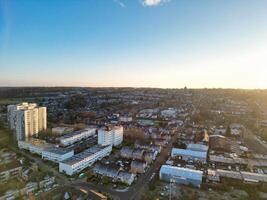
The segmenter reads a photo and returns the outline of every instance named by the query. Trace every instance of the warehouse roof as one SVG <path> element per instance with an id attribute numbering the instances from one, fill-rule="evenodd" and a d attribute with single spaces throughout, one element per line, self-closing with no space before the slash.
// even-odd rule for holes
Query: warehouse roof
<path id="1" fill-rule="evenodd" d="M 163 174 L 169 174 L 173 176 L 173 178 L 177 178 L 178 177 L 196 180 L 202 180 L 203 171 L 195 170 L 187 168 L 183 168 L 174 166 L 166 165 L 162 165 L 161 170 L 160 168 L 160 173 Z"/>
<path id="2" fill-rule="evenodd" d="M 184 156 L 182 155 L 186 156 L 190 156 L 200 158 L 206 159 L 207 157 L 207 152 L 195 151 L 187 149 L 184 149 L 172 148 L 171 156 L 173 157 L 179 155 Z"/>
<path id="3" fill-rule="evenodd" d="M 69 165 L 72 165 L 81 161 L 85 159 L 106 148 L 110 146 L 105 146 L 97 145 L 95 146 L 94 146 L 78 154 L 77 154 L 70 158 L 63 161 L 61 162 Z"/>
<path id="4" fill-rule="evenodd" d="M 207 152 L 208 150 L 208 146 L 207 145 L 199 144 L 197 144 L 191 143 L 187 145 L 187 148 L 188 150 L 199 151 Z"/>

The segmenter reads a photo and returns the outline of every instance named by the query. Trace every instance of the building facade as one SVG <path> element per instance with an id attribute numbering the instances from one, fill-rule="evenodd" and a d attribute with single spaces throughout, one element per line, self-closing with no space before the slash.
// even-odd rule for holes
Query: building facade
<path id="1" fill-rule="evenodd" d="M 72 150 L 68 150 L 61 148 L 59 148 L 52 144 L 49 144 L 42 140 L 36 139 L 30 139 L 27 141 L 18 141 L 18 146 L 20 149 L 24 149 L 29 151 L 32 153 L 38 154 L 38 155 L 42 156 L 42 159 L 49 160 L 53 162 L 57 162 L 57 163 L 72 157 L 74 155 L 74 151 Z"/>
<path id="2" fill-rule="evenodd" d="M 207 152 L 199 151 L 195 151 L 188 149 L 182 149 L 176 148 L 172 148 L 171 157 L 179 157 L 183 160 L 188 161 L 197 161 L 201 162 L 205 164 L 207 161 Z"/>
<path id="3" fill-rule="evenodd" d="M 17 177 L 21 177 L 22 173 L 22 167 L 20 166 L 15 166 L 17 167 L 1 170 L 0 173 L 0 182 L 4 182 Z"/>
<path id="4" fill-rule="evenodd" d="M 103 145 L 108 145 L 117 146 L 121 144 L 123 140 L 123 127 L 121 126 L 113 126 L 111 127 L 106 127 L 98 130 L 98 144 Z"/>
<path id="5" fill-rule="evenodd" d="M 17 140 L 24 140 L 39 132 L 43 130 L 46 130 L 47 126 L 47 112 L 46 107 L 38 107 L 36 103 L 31 104 L 27 103 L 20 103 L 22 104 L 13 105 L 9 105 L 7 108 L 8 112 L 7 116 L 10 129 L 14 131 Z"/>
<path id="6" fill-rule="evenodd" d="M 104 146 L 96 145 L 78 154 L 77 154 L 70 158 L 66 160 L 59 163 L 59 171 L 67 174 L 68 175 L 72 175 L 79 172 L 88 167 L 94 164 L 96 161 L 100 160 L 106 156 L 110 155 L 111 151 L 112 151 L 112 147 L 111 145 L 107 146 Z"/>
<path id="7" fill-rule="evenodd" d="M 66 146 L 70 145 L 74 143 L 82 140 L 92 136 L 95 135 L 96 131 L 96 128 L 86 128 L 86 129 L 67 134 L 59 138 L 58 139 L 60 143 L 61 146 Z"/>
<path id="8" fill-rule="evenodd" d="M 188 185 L 190 184 L 196 187 L 200 187 L 202 182 L 202 178 L 203 172 L 198 170 L 194 170 L 186 168 L 177 167 L 168 165 L 162 165 L 159 176 L 160 176 L 160 180 L 163 180 L 167 182 L 175 182 L 175 183 Z"/>

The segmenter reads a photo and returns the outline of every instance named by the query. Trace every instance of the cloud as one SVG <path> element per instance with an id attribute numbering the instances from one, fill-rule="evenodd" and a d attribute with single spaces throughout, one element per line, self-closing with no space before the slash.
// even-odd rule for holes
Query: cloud
<path id="1" fill-rule="evenodd" d="M 144 6 L 155 6 L 160 5 L 160 4 L 169 2 L 171 0 L 142 0 L 143 7 Z"/>
<path id="2" fill-rule="evenodd" d="M 126 6 L 122 1 L 118 0 L 114 0 L 115 4 L 116 3 L 121 7 L 126 7 Z"/>

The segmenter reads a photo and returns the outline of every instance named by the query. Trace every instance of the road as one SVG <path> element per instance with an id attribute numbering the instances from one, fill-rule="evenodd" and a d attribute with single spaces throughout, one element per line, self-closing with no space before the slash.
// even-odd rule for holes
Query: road
<path id="1" fill-rule="evenodd" d="M 162 149 L 162 151 L 159 155 L 155 161 L 148 169 L 144 174 L 140 175 L 135 183 L 125 191 L 120 191 L 107 187 L 103 185 L 98 185 L 79 180 L 74 181 L 70 181 L 65 175 L 61 174 L 55 169 L 45 163 L 45 161 L 38 157 L 32 155 L 28 152 L 21 151 L 13 146 L 6 144 L 0 141 L 0 144 L 13 151 L 21 154 L 27 158 L 33 161 L 43 168 L 49 169 L 49 171 L 53 172 L 57 180 L 60 185 L 64 186 L 64 185 L 73 187 L 79 189 L 91 189 L 103 192 L 108 193 L 116 200 L 139 200 L 148 188 L 148 184 L 153 173 L 158 173 L 160 167 L 165 161 L 168 157 L 170 153 L 172 146 L 173 142 L 176 140 L 176 136 L 173 136 L 168 146 Z"/>
<path id="2" fill-rule="evenodd" d="M 140 175 L 135 183 L 125 191 L 121 192 L 117 190 L 101 185 L 97 185 L 90 183 L 82 181 L 74 181 L 69 185 L 78 189 L 92 189 L 103 192 L 108 193 L 115 199 L 118 200 L 139 200 L 148 188 L 148 184 L 153 173 L 158 173 L 160 167 L 165 161 L 168 157 L 170 153 L 172 146 L 173 142 L 176 140 L 176 136 L 173 136 L 172 139 L 169 144 L 168 147 L 164 148 L 156 160 L 148 169 L 145 174 Z"/>

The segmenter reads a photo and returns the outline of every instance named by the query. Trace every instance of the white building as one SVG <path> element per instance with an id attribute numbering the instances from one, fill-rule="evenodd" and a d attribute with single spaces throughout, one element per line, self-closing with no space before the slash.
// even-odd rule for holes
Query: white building
<path id="1" fill-rule="evenodd" d="M 70 158 L 66 160 L 59 163 L 59 171 L 62 172 L 66 173 L 68 175 L 72 175 L 79 172 L 95 163 L 96 161 L 100 160 L 104 157 L 110 155 L 111 151 L 112 151 L 112 147 L 111 145 L 107 146 L 104 146 L 96 145 L 78 154 L 77 154 Z"/>
<path id="2" fill-rule="evenodd" d="M 67 159 L 72 157 L 73 155 L 74 157 L 74 151 L 72 150 L 67 150 L 60 148 L 49 148 L 42 152 L 42 159 L 49 160 L 55 162 L 61 162 Z"/>
<path id="3" fill-rule="evenodd" d="M 96 128 L 88 128 L 78 131 L 72 132 L 74 133 L 67 134 L 59 138 L 58 139 L 61 145 L 63 146 L 67 146 L 79 141 L 82 141 L 80 140 L 85 139 L 94 135 L 95 135 L 96 131 Z"/>
<path id="4" fill-rule="evenodd" d="M 49 144 L 42 140 L 36 139 L 30 139 L 26 141 L 18 141 L 18 146 L 20 149 L 24 149 L 30 151 L 31 153 L 35 153 L 42 156 L 43 159 L 49 160 L 55 162 L 60 162 L 67 159 L 72 157 L 74 155 L 74 151 L 72 150 L 68 150 L 61 148 L 56 147 L 55 145 Z"/>
<path id="5" fill-rule="evenodd" d="M 130 116 L 121 116 L 119 119 L 120 122 L 125 122 L 123 123 L 132 122 L 133 118 Z"/>
<path id="6" fill-rule="evenodd" d="M 197 144 L 191 143 L 187 145 L 187 149 L 194 151 L 196 151 L 207 152 L 208 150 L 208 146 L 207 145 L 199 144 Z"/>
<path id="7" fill-rule="evenodd" d="M 18 140 L 24 140 L 39 132 L 43 130 L 46 130 L 47 126 L 47 114 L 46 107 L 37 107 L 37 105 L 33 103 L 33 104 L 26 103 L 22 103 L 20 104 L 14 105 L 10 105 L 7 107 L 8 113 L 7 117 L 8 119 L 10 129 L 15 131 L 17 141 Z"/>
<path id="8" fill-rule="evenodd" d="M 103 145 L 108 145 L 117 146 L 121 144 L 123 140 L 123 127 L 121 126 L 113 126 L 111 127 L 106 127 L 98 130 L 98 144 Z"/>
<path id="9" fill-rule="evenodd" d="M 207 152 L 199 151 L 195 151 L 188 149 L 182 149 L 176 148 L 172 148 L 171 157 L 181 157 L 182 160 L 189 161 L 199 161 L 203 163 L 206 163 L 207 161 Z"/>
<path id="10" fill-rule="evenodd" d="M 162 165 L 159 176 L 160 176 L 160 180 L 163 180 L 169 182 L 174 182 L 180 184 L 184 184 L 186 185 L 191 184 L 197 187 L 199 187 L 201 186 L 203 173 L 202 171 L 185 168 L 178 167 L 166 165 Z"/>

